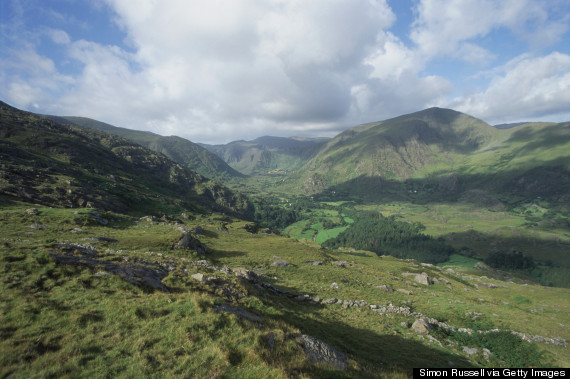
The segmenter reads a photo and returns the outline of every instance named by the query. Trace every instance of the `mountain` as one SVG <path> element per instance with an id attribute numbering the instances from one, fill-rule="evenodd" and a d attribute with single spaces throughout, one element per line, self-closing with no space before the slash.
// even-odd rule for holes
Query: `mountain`
<path id="1" fill-rule="evenodd" d="M 116 135 L 67 124 L 61 124 L 15 108 L 0 102 L 0 143 L 1 167 L 0 195 L 5 201 L 17 200 L 47 205 L 71 207 L 90 207 L 131 213 L 166 213 L 174 209 L 197 211 L 210 211 L 214 210 L 245 215 L 251 212 L 249 201 L 245 197 L 174 162 L 164 155 L 148 149 Z"/>
<path id="2" fill-rule="evenodd" d="M 450 109 L 432 108 L 380 122 L 361 125 L 347 130 L 324 144 L 316 154 L 295 173 L 290 176 L 283 188 L 291 190 L 297 188 L 310 195 L 331 190 L 375 199 L 406 198 L 411 193 L 425 198 L 444 197 L 448 200 L 456 199 L 467 190 L 482 189 L 500 195 L 517 196 L 527 198 L 546 197 L 558 203 L 568 202 L 570 190 L 570 123 L 555 124 L 549 123 L 530 123 L 502 131 L 476 118 Z"/>
<path id="3" fill-rule="evenodd" d="M 289 138 L 279 137 L 263 136 L 251 141 L 236 141 L 223 145 L 201 145 L 217 155 L 232 167 L 240 172 L 248 175 L 263 174 L 275 170 L 282 172 L 293 170 L 298 168 L 312 156 L 329 138 L 305 138 L 293 137 Z"/>
<path id="4" fill-rule="evenodd" d="M 117 135 L 135 142 L 140 145 L 165 155 L 174 161 L 181 164 L 206 177 L 222 181 L 233 178 L 242 177 L 243 175 L 233 169 L 217 156 L 199 145 L 183 138 L 175 136 L 161 136 L 151 132 L 141 131 L 118 127 L 88 118 L 67 116 L 62 117 L 56 116 L 45 116 L 57 122 L 85 127 Z"/>

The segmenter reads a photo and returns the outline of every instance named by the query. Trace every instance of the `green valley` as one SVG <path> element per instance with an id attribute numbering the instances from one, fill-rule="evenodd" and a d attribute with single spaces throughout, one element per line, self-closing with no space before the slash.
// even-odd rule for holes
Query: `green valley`
<path id="1" fill-rule="evenodd" d="M 179 138 L 120 128 L 90 119 L 35 115 L 0 102 L 0 377 L 268 377 L 272 378 L 371 377 L 411 377 L 413 367 L 569 367 L 568 345 L 570 318 L 570 123 L 528 123 L 500 129 L 454 110 L 435 108 L 351 128 L 330 139 L 266 137 L 222 145 L 201 145 Z"/>

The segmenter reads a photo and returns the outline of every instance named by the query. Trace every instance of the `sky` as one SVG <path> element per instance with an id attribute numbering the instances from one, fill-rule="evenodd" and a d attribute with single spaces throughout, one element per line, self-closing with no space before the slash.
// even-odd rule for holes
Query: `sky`
<path id="1" fill-rule="evenodd" d="M 332 136 L 354 125 L 383 120 L 435 106 L 456 109 L 494 124 L 527 121 L 570 122 L 570 0 L 89 0 L 0 0 L 0 100 L 18 108 L 38 113 L 89 117 L 121 127 L 183 137 L 195 142 L 220 143 L 263 136 Z"/>

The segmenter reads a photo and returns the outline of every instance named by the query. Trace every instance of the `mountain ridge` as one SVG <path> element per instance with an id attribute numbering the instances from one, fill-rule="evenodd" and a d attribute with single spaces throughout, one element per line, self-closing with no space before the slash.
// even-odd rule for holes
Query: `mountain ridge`
<path id="1" fill-rule="evenodd" d="M 147 131 L 141 131 L 119 127 L 89 118 L 72 116 L 57 116 L 45 115 L 43 116 L 58 122 L 67 123 L 118 135 L 128 139 L 150 149 L 164 154 L 173 160 L 206 177 L 222 181 L 227 179 L 244 177 L 243 175 L 229 166 L 216 155 L 211 153 L 198 144 L 178 136 L 163 136 Z"/>
<path id="2" fill-rule="evenodd" d="M 106 210 L 140 212 L 147 210 L 156 213 L 168 213 L 169 209 L 185 209 L 193 211 L 222 211 L 246 217 L 253 210 L 247 198 L 171 160 L 163 154 L 150 150 L 122 137 L 92 129 L 59 123 L 31 113 L 19 110 L 0 101 L 0 138 L 2 161 L 0 168 L 2 179 L 0 193 L 7 200 L 14 199 L 47 205 L 70 207 L 95 207 Z"/>

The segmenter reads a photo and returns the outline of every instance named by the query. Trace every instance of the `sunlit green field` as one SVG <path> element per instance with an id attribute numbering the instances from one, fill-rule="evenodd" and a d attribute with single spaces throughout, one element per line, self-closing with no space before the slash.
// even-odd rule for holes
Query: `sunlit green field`
<path id="1" fill-rule="evenodd" d="M 219 215 L 197 215 L 197 219 L 175 222 L 146 222 L 126 216 L 107 212 L 101 214 L 109 223 L 103 226 L 86 210 L 39 208 L 39 215 L 27 214 L 24 205 L 0 209 L 1 330 L 0 363 L 1 376 L 65 376 L 84 375 L 130 377 L 136 376 L 253 377 L 386 377 L 411 375 L 411 367 L 449 367 L 450 363 L 462 367 L 491 365 L 480 355 L 468 357 L 453 337 L 434 333 L 433 339 L 420 336 L 400 323 L 413 322 L 415 318 L 393 314 L 381 315 L 366 307 L 350 307 L 298 301 L 293 298 L 273 294 L 234 276 L 201 267 L 194 262 L 203 259 L 216 266 L 243 267 L 258 272 L 262 280 L 293 293 L 328 299 L 363 300 L 370 304 L 404 306 L 455 326 L 486 330 L 496 327 L 540 336 L 569 338 L 570 298 L 567 289 L 542 287 L 515 277 L 492 279 L 487 272 L 460 266 L 435 267 L 354 250 L 328 251 L 315 242 L 263 233 L 252 234 L 243 229 L 247 223 Z M 79 266 L 56 264 L 50 254 L 61 242 L 89 244 L 101 261 L 122 264 L 141 262 L 175 267 L 161 282 L 169 288 L 169 293 L 134 285 L 116 275 L 98 274 L 98 270 Z M 345 372 L 309 363 L 300 346 L 290 336 L 296 333 L 304 333 L 322 339 L 350 357 Z M 567 367 L 570 363 L 567 347 L 517 342 L 524 347 L 543 354 L 534 364 Z M 198 225 L 204 230 L 197 236 L 208 248 L 206 255 L 173 247 L 181 235 L 179 228 L 190 230 Z M 254 323 L 215 309 L 219 304 L 232 304 L 264 318 L 262 322 Z M 426 272 L 432 277 L 446 279 L 450 284 L 440 283 L 425 287 L 402 275 L 407 272 Z M 195 281 L 188 276 L 198 272 L 216 279 L 218 288 Z M 388 293 L 374 287 L 380 285 L 412 291 L 412 296 L 395 291 Z M 271 264 L 277 260 L 286 260 L 291 266 L 277 268 Z M 497 284 L 495 289 L 477 287 L 480 282 Z M 270 333 L 275 342 L 273 349 L 266 342 Z M 96 241 L 94 237 L 111 238 L 108 242 Z M 346 261 L 346 267 L 337 266 L 334 261 Z M 338 283 L 339 289 L 331 289 L 332 282 Z M 321 261 L 323 265 L 311 265 L 312 261 Z"/>

